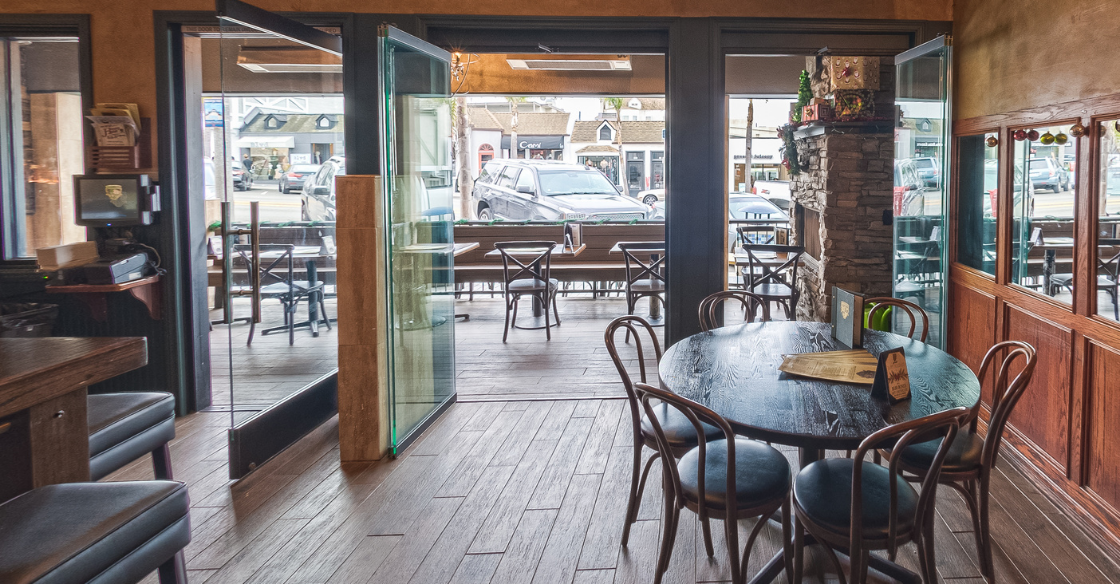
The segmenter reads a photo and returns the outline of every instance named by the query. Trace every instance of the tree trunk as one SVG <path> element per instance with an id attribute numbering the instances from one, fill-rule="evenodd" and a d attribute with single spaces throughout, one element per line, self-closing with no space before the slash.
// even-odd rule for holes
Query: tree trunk
<path id="1" fill-rule="evenodd" d="M 747 123 L 745 142 L 745 174 L 744 178 L 745 188 L 747 192 L 753 192 L 754 180 L 751 172 L 752 162 L 753 136 L 753 99 L 748 102 Z"/>
<path id="2" fill-rule="evenodd" d="M 616 116 L 618 125 L 617 136 L 618 143 L 619 163 L 618 174 L 622 189 L 622 195 L 630 196 L 628 181 L 627 164 L 623 150 L 623 140 L 621 114 L 621 109 L 616 109 L 617 114 Z"/>
<path id="3" fill-rule="evenodd" d="M 473 190 L 473 178 L 471 170 L 471 153 L 470 142 L 471 120 L 465 97 L 460 96 L 455 98 L 457 112 L 455 128 L 457 163 L 458 167 L 459 203 L 459 218 L 469 220 L 474 218 L 471 200 L 471 194 Z"/>

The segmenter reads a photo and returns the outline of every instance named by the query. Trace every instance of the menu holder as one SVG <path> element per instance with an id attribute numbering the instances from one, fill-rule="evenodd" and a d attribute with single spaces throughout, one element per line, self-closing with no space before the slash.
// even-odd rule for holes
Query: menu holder
<path id="1" fill-rule="evenodd" d="M 775 245 L 790 245 L 790 238 L 791 230 L 787 227 L 775 226 L 774 231 L 775 236 L 774 241 Z"/>
<path id="2" fill-rule="evenodd" d="M 911 398 L 909 379 L 903 347 L 882 352 L 879 357 L 871 392 L 873 398 L 889 401 L 892 405 Z"/>
<path id="3" fill-rule="evenodd" d="M 850 347 L 861 347 L 862 337 L 864 301 L 863 296 L 832 286 L 832 302 L 831 329 L 833 337 Z"/>
<path id="4" fill-rule="evenodd" d="M 573 252 L 582 245 L 582 224 L 578 223 L 565 223 L 564 240 L 564 248 L 569 251 Z"/>

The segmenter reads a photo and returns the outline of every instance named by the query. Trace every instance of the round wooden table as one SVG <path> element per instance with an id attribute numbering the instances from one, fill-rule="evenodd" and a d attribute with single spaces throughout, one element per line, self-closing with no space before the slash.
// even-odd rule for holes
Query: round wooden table
<path id="1" fill-rule="evenodd" d="M 980 396 L 980 383 L 967 365 L 935 347 L 896 334 L 867 330 L 863 331 L 863 347 L 877 356 L 882 350 L 904 347 L 912 397 L 895 405 L 870 397 L 870 385 L 847 384 L 793 376 L 778 370 L 783 355 L 849 349 L 831 336 L 830 324 L 807 322 L 766 322 L 724 327 L 688 337 L 670 347 L 664 354 L 658 368 L 662 388 L 699 403 L 722 415 L 738 435 L 799 448 L 802 468 L 821 457 L 824 449 L 855 450 L 864 438 L 887 426 L 954 408 L 975 406 Z M 872 555 L 872 567 L 902 581 L 920 581 L 916 574 Z M 783 565 L 781 551 L 751 582 L 769 582 L 781 572 Z"/>

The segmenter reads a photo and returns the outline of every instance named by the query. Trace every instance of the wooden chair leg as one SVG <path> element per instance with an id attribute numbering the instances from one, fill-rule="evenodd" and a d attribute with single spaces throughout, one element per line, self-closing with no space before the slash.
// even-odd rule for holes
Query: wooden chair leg
<path id="1" fill-rule="evenodd" d="M 793 536 L 793 544 L 792 575 L 791 584 L 801 584 L 803 577 L 804 536 L 804 532 L 798 520 L 795 517 L 792 524 Z"/>
<path id="2" fill-rule="evenodd" d="M 550 296 L 547 287 L 541 297 L 543 313 L 545 322 L 546 340 L 551 341 L 551 332 L 549 308 L 550 308 L 548 300 Z"/>
<path id="3" fill-rule="evenodd" d="M 635 436 L 633 452 L 632 480 L 626 515 L 624 519 L 624 529 L 621 544 L 623 547 L 627 547 L 631 527 L 636 517 L 640 503 L 639 484 L 640 478 L 645 476 L 641 469 L 642 444 L 640 436 Z"/>
<path id="4" fill-rule="evenodd" d="M 794 552 L 792 538 L 792 511 L 788 496 L 783 501 L 781 509 L 782 517 L 782 529 L 783 553 L 787 582 L 793 583 L 795 581 L 793 575 L 793 568 Z M 760 518 L 761 522 L 766 518 Z"/>
<path id="5" fill-rule="evenodd" d="M 154 475 L 157 480 L 173 480 L 173 475 L 169 447 L 168 443 L 164 443 L 161 447 L 151 452 L 153 461 Z"/>
<path id="6" fill-rule="evenodd" d="M 183 552 L 179 551 L 170 559 L 158 567 L 158 577 L 160 584 L 186 584 L 188 583 Z"/>
<path id="7" fill-rule="evenodd" d="M 745 584 L 743 577 L 743 573 L 740 569 L 740 561 L 738 539 L 738 526 L 737 521 L 731 521 L 726 518 L 723 521 L 729 562 L 731 570 L 732 582 L 735 584 Z"/>
<path id="8" fill-rule="evenodd" d="M 980 514 L 980 530 L 978 534 L 981 547 L 981 571 L 983 576 L 988 579 L 989 584 L 994 584 L 995 580 L 989 522 L 989 480 L 987 476 L 980 478 L 978 503 Z"/>
<path id="9" fill-rule="evenodd" d="M 705 547 L 705 551 L 708 557 L 714 557 L 714 550 L 712 540 L 710 524 L 710 519 L 705 515 L 700 518 Z"/>
<path id="10" fill-rule="evenodd" d="M 510 298 L 509 294 L 505 294 L 505 323 L 503 335 L 503 344 L 507 341 L 510 324 Z"/>
<path id="11" fill-rule="evenodd" d="M 556 324 L 560 327 L 561 321 L 558 312 L 557 304 L 556 299 L 556 294 L 554 291 L 551 303 L 552 303 L 553 310 Z"/>

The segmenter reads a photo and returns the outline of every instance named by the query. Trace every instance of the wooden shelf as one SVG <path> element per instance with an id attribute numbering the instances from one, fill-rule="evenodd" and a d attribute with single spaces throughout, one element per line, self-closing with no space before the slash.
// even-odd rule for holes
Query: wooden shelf
<path id="1" fill-rule="evenodd" d="M 160 281 L 160 276 L 156 275 L 124 283 L 114 284 L 91 284 L 49 285 L 45 287 L 46 293 L 59 294 L 76 294 L 78 299 L 84 303 L 90 311 L 92 317 L 99 322 L 107 322 L 107 303 L 106 294 L 127 291 L 135 298 L 145 305 L 151 318 L 158 321 L 161 316 L 161 295 L 159 287 L 155 285 Z"/>

